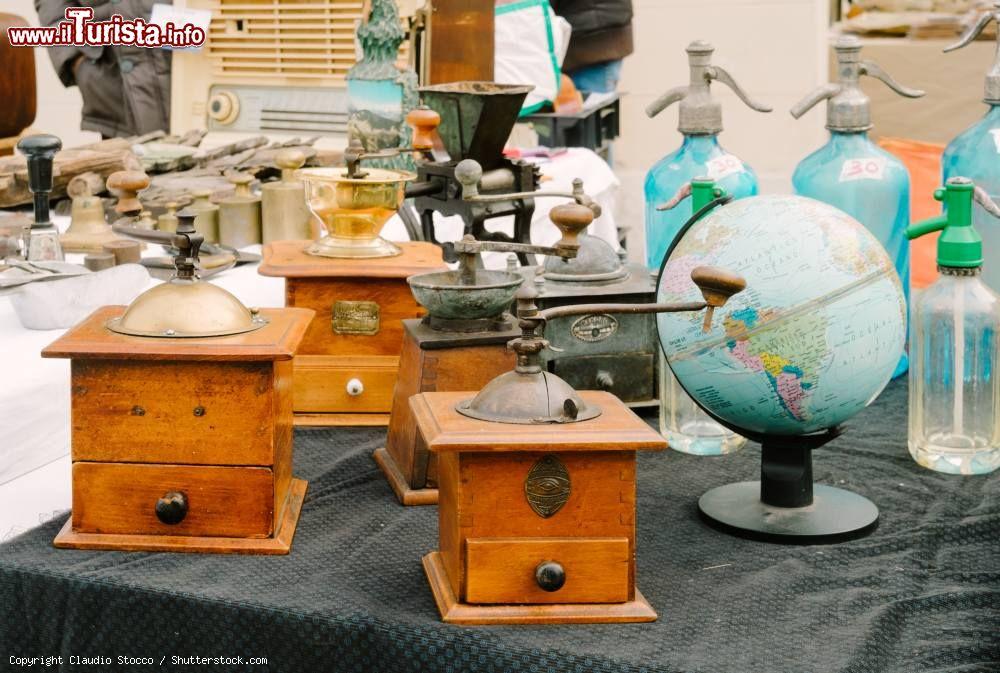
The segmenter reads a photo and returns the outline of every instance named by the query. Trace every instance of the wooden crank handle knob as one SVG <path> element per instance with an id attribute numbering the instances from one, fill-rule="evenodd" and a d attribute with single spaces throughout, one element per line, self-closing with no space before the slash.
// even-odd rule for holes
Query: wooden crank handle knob
<path id="1" fill-rule="evenodd" d="M 562 238 L 555 244 L 555 248 L 578 248 L 580 244 L 578 237 L 593 222 L 594 214 L 591 208 L 577 203 L 569 203 L 553 207 L 549 214 L 551 220 L 562 234 Z"/>
<path id="2" fill-rule="evenodd" d="M 699 266 L 692 270 L 691 275 L 692 280 L 699 288 L 705 300 L 707 307 L 702 330 L 706 332 L 710 331 L 714 309 L 723 306 L 730 297 L 745 289 L 746 281 L 742 276 L 720 268 L 705 266 Z"/>
<path id="3" fill-rule="evenodd" d="M 428 151 L 434 148 L 434 138 L 441 121 L 440 115 L 429 107 L 421 105 L 413 109 L 407 114 L 405 119 L 407 123 L 413 130 L 412 147 L 417 150 Z"/>
<path id="4" fill-rule="evenodd" d="M 717 267 L 699 266 L 692 270 L 691 275 L 692 280 L 699 288 L 708 306 L 717 307 L 724 305 L 729 298 L 746 288 L 746 281 L 742 276 Z"/>
<path id="5" fill-rule="evenodd" d="M 115 207 L 115 211 L 119 213 L 139 213 L 144 209 L 137 197 L 137 193 L 147 188 L 150 184 L 150 177 L 142 171 L 127 170 L 114 172 L 108 177 L 106 185 L 109 191 L 119 197 L 118 202 Z"/>

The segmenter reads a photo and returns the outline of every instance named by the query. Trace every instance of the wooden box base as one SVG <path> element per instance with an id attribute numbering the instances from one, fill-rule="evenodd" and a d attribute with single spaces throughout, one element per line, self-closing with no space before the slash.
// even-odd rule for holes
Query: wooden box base
<path id="1" fill-rule="evenodd" d="M 293 419 L 293 425 L 297 427 L 383 427 L 389 424 L 390 415 L 379 413 L 295 413 Z"/>
<path id="2" fill-rule="evenodd" d="M 406 279 L 412 275 L 447 269 L 438 246 L 427 242 L 403 242 L 398 244 L 402 254 L 393 257 L 362 259 L 340 259 L 317 257 L 305 253 L 312 241 L 275 241 L 263 246 L 260 270 L 261 275 L 285 278 L 285 306 L 312 309 L 315 314 L 296 353 L 294 364 L 294 400 L 295 426 L 384 426 L 388 424 L 403 335 L 402 320 L 421 317 L 425 311 L 414 298 Z"/>
<path id="3" fill-rule="evenodd" d="M 437 456 L 429 453 L 419 438 L 409 403 L 410 398 L 417 393 L 480 389 L 496 377 L 511 370 L 515 363 L 514 353 L 507 350 L 506 344 L 521 334 L 512 319 L 490 331 L 466 333 L 435 330 L 420 320 L 403 320 L 403 343 L 399 363 L 399 372 L 392 395 L 391 412 L 385 446 L 375 452 L 374 458 L 390 483 L 398 501 L 404 506 L 437 504 L 438 499 L 437 476 Z"/>
<path id="4" fill-rule="evenodd" d="M 106 550 L 154 552 L 179 552 L 268 555 L 287 555 L 290 550 L 307 488 L 306 480 L 294 478 L 291 483 L 288 500 L 279 527 L 274 536 L 267 538 L 224 538 L 220 537 L 123 534 L 77 533 L 72 530 L 72 517 L 69 518 L 52 543 L 55 547 L 69 549 Z"/>
<path id="5" fill-rule="evenodd" d="M 473 605 L 459 602 L 449 582 L 440 552 L 432 552 L 423 557 L 423 565 L 443 622 L 467 625 L 523 624 L 622 623 L 651 622 L 657 620 L 657 614 L 636 588 L 633 600 L 623 603 L 578 604 L 512 605 Z"/>
<path id="6" fill-rule="evenodd" d="M 438 503 L 438 488 L 413 488 L 407 483 L 406 479 L 391 454 L 384 448 L 377 448 L 373 454 L 373 458 L 384 474 L 399 502 L 405 506 L 434 505 Z"/>

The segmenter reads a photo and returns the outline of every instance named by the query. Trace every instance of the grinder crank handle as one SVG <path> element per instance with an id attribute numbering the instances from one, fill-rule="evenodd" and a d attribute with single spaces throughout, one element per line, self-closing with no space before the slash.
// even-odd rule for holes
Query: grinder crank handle
<path id="1" fill-rule="evenodd" d="M 707 310 L 702 330 L 709 331 L 714 309 L 725 305 L 729 298 L 745 289 L 747 283 L 743 277 L 727 270 L 708 266 L 700 266 L 692 270 L 691 279 L 698 287 L 704 298 L 704 302 L 680 302 L 637 304 L 589 304 L 560 306 L 542 310 L 538 310 L 534 305 L 534 299 L 538 294 L 532 288 L 528 291 L 518 293 L 518 317 L 542 322 L 562 317 L 600 313 L 640 314 Z"/>
<path id="2" fill-rule="evenodd" d="M 360 168 L 360 162 L 365 159 L 390 158 L 406 153 L 425 153 L 434 151 L 437 138 L 437 129 L 441 121 L 440 115 L 429 107 L 422 105 L 413 109 L 406 115 L 405 120 L 412 130 L 413 134 L 411 147 L 399 147 L 370 152 L 366 151 L 360 139 L 356 136 L 349 139 L 348 146 L 344 153 L 344 161 L 347 169 L 346 178 L 361 178 L 365 175 Z"/>
<path id="3" fill-rule="evenodd" d="M 141 228 L 125 224 L 120 220 L 112 225 L 112 230 L 116 233 L 141 241 L 156 243 L 166 246 L 176 248 L 175 265 L 180 271 L 184 265 L 190 265 L 192 271 L 199 258 L 200 249 L 204 240 L 204 236 L 195 230 L 194 223 L 196 213 L 186 209 L 177 213 L 178 224 L 176 232 L 160 231 Z"/>
<path id="4" fill-rule="evenodd" d="M 480 164 L 472 159 L 465 159 L 458 163 L 454 170 L 455 177 L 462 187 L 461 196 L 464 201 L 468 201 L 484 203 L 508 201 L 521 198 L 562 197 L 571 199 L 578 204 L 585 206 L 590 209 L 594 217 L 599 217 L 601 213 L 601 207 L 595 200 L 584 192 L 582 179 L 574 179 L 572 192 L 547 192 L 543 191 L 506 193 L 483 195 L 479 194 L 479 185 L 483 175 L 483 170 Z"/>
<path id="5" fill-rule="evenodd" d="M 466 234 L 460 240 L 443 244 L 445 260 L 458 257 L 461 285 L 474 285 L 476 281 L 477 265 L 476 256 L 484 251 L 505 252 L 558 256 L 565 260 L 574 259 L 580 248 L 579 237 L 593 221 L 594 213 L 590 208 L 576 203 L 567 203 L 552 208 L 549 214 L 551 220 L 561 233 L 561 238 L 551 246 L 543 246 L 512 241 L 478 241 L 470 234 Z"/>
<path id="6" fill-rule="evenodd" d="M 34 217 L 32 228 L 45 228 L 54 226 L 50 219 L 49 198 L 53 184 L 53 160 L 55 155 L 62 147 L 61 141 L 58 137 L 48 134 L 38 134 L 22 138 L 17 144 L 17 148 L 26 158 L 29 188 L 33 195 Z"/>

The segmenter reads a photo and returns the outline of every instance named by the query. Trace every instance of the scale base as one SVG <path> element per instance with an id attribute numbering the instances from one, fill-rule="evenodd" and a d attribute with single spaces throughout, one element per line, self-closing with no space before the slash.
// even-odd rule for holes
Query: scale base
<path id="1" fill-rule="evenodd" d="M 710 490 L 699 499 L 699 513 L 709 524 L 727 533 L 746 538 L 784 544 L 826 544 L 860 538 L 872 532 L 877 526 L 879 515 L 877 507 L 868 499 L 852 492 L 820 484 L 814 484 L 812 504 L 796 507 L 780 507 L 768 505 L 761 501 L 761 481 L 733 483 Z"/>
<path id="2" fill-rule="evenodd" d="M 100 253 L 104 251 L 104 244 L 112 241 L 121 239 L 120 235 L 114 233 L 110 226 L 97 231 L 79 233 L 72 231 L 72 227 L 58 238 L 64 252 L 75 253 Z M 173 271 L 171 262 L 171 276 Z"/>

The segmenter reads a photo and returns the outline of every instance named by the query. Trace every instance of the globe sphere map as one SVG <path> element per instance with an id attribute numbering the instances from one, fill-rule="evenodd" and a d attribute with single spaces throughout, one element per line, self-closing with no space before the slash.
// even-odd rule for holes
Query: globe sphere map
<path id="1" fill-rule="evenodd" d="M 668 363 L 682 386 L 702 407 L 738 431 L 763 435 L 806 435 L 838 426 L 872 402 L 888 383 L 902 353 L 906 337 L 906 306 L 900 280 L 886 251 L 871 233 L 846 213 L 818 201 L 799 196 L 765 195 L 734 201 L 709 212 L 686 231 L 670 253 L 660 275 L 657 290 L 658 302 L 697 301 L 702 297 L 689 276 L 698 265 L 719 267 L 743 275 L 748 286 L 716 311 L 709 331 L 703 331 L 703 314 L 663 313 L 657 315 L 658 336 Z"/>

